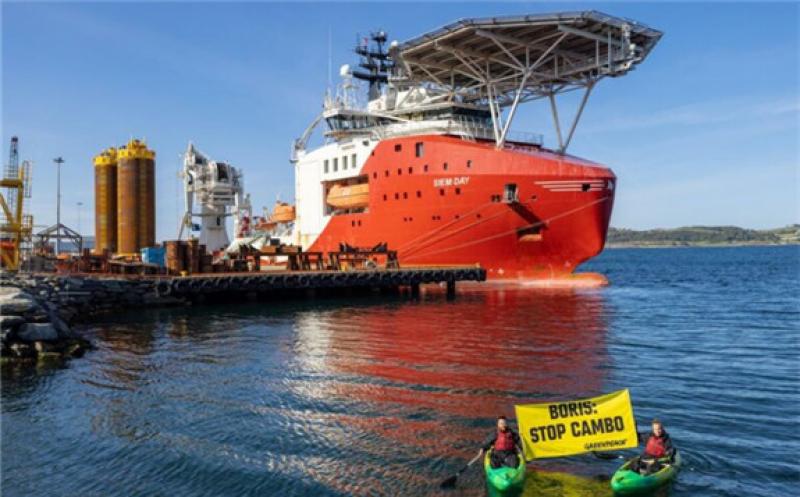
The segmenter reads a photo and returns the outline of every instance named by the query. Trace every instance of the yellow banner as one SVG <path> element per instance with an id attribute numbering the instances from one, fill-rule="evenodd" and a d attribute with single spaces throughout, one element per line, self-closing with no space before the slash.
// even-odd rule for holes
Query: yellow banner
<path id="1" fill-rule="evenodd" d="M 638 443 L 636 426 L 629 391 L 625 389 L 597 397 L 571 401 L 535 404 L 516 405 L 515 409 L 521 437 L 523 438 L 526 459 L 557 457 L 572 455 L 592 451 L 616 450 L 637 447 Z"/>

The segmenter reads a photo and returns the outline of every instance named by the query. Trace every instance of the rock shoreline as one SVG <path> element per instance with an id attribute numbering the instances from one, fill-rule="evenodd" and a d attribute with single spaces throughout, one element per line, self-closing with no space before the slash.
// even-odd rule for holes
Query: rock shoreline
<path id="1" fill-rule="evenodd" d="M 92 344 L 70 328 L 73 324 L 85 321 L 98 314 L 115 310 L 155 305 L 171 305 L 185 303 L 180 299 L 158 296 L 155 281 L 117 278 L 85 278 L 48 274 L 2 273 L 0 277 L 0 329 L 2 333 L 0 356 L 3 362 L 20 360 L 25 361 L 53 358 L 79 357 L 92 348 Z"/>
<path id="2" fill-rule="evenodd" d="M 74 332 L 60 316 L 55 308 L 37 300 L 29 293 L 19 287 L 3 286 L 0 290 L 0 330 L 2 337 L 0 348 L 0 356 L 4 362 L 11 360 L 31 360 L 53 358 L 81 357 L 92 346 L 89 342 Z"/>

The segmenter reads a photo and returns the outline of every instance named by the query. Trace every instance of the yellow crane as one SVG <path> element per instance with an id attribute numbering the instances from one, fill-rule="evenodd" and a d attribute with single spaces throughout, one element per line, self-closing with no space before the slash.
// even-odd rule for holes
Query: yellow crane
<path id="1" fill-rule="evenodd" d="M 0 225 L 0 266 L 7 270 L 18 270 L 20 263 L 20 249 L 24 241 L 30 238 L 32 227 L 32 217 L 23 215 L 23 207 L 24 199 L 30 197 L 30 163 L 26 161 L 19 168 L 18 155 L 18 138 L 13 136 L 11 140 L 10 159 L 3 177 L 0 181 L 0 209 L 2 209 L 3 219 Z"/>

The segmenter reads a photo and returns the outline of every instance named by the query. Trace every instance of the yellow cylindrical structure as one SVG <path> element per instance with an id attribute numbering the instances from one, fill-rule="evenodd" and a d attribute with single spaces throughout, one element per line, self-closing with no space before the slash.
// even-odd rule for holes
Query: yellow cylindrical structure
<path id="1" fill-rule="evenodd" d="M 118 150 L 117 175 L 117 249 L 120 254 L 135 254 L 139 249 L 139 213 L 138 209 L 139 189 L 139 163 L 137 158 L 130 153 L 124 146 Z"/>
<path id="2" fill-rule="evenodd" d="M 116 149 L 112 147 L 104 151 L 94 158 L 95 180 L 95 253 L 101 254 L 105 250 L 116 251 L 117 247 L 117 158 Z"/>
<path id="3" fill-rule="evenodd" d="M 134 139 L 117 151 L 117 243 L 118 253 L 128 255 L 138 254 L 141 248 L 155 245 L 155 153 L 147 148 L 143 142 Z"/>
<path id="4" fill-rule="evenodd" d="M 139 241 L 140 247 L 150 247 L 155 245 L 155 168 L 154 153 L 148 150 L 144 157 L 139 159 L 139 193 L 138 197 L 139 207 Z"/>

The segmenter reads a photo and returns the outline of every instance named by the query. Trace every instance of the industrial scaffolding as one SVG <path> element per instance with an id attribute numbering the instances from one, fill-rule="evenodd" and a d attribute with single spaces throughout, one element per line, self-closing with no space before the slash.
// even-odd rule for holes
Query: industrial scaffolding
<path id="1" fill-rule="evenodd" d="M 24 214 L 24 200 L 30 198 L 31 192 L 30 175 L 32 162 L 26 161 L 19 163 L 18 144 L 18 137 L 12 137 L 8 163 L 4 169 L 4 174 L 0 184 L 0 211 L 2 211 L 2 220 L 0 220 L 0 266 L 6 270 L 16 271 L 20 268 L 21 253 L 26 250 L 30 250 L 30 242 L 32 227 L 32 216 Z"/>

